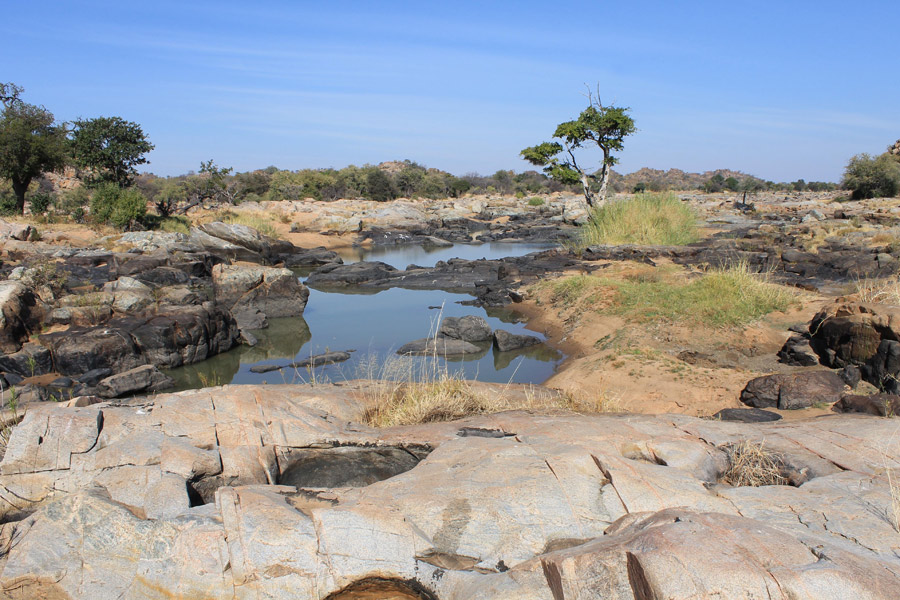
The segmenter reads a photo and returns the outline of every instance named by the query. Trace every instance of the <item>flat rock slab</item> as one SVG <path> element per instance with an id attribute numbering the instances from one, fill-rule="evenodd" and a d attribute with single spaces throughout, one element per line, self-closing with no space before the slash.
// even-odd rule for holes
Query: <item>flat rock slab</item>
<path id="1" fill-rule="evenodd" d="M 467 341 L 449 338 L 423 338 L 408 343 L 402 346 L 396 353 L 400 355 L 419 355 L 458 356 L 479 354 L 483 349 Z"/>
<path id="2" fill-rule="evenodd" d="M 383 597 L 453 600 L 695 598 L 896 598 L 900 570 L 888 470 L 900 469 L 897 420 L 859 415 L 840 415 L 772 423 L 736 423 L 674 415 L 589 415 L 513 412 L 475 416 L 461 421 L 376 430 L 359 423 L 375 383 L 348 382 L 339 386 L 229 386 L 74 408 L 49 403 L 29 410 L 14 431 L 0 469 L 0 541 L 6 550 L 0 562 L 0 590 L 9 598 L 352 598 Z M 806 475 L 805 483 L 734 488 L 719 481 L 729 465 L 726 448 L 744 442 L 763 446 Z M 541 388 L 477 384 L 482 394 L 542 394 Z"/>
<path id="3" fill-rule="evenodd" d="M 349 360 L 351 356 L 349 352 L 328 352 L 309 357 L 290 363 L 282 365 L 257 365 L 250 368 L 250 371 L 254 373 L 265 373 L 285 369 L 315 367 L 342 362 Z"/>
<path id="4" fill-rule="evenodd" d="M 783 418 L 777 413 L 756 408 L 739 409 L 733 408 L 727 409 L 723 409 L 713 415 L 713 419 L 717 419 L 724 421 L 750 423 L 756 423 L 777 421 Z"/>

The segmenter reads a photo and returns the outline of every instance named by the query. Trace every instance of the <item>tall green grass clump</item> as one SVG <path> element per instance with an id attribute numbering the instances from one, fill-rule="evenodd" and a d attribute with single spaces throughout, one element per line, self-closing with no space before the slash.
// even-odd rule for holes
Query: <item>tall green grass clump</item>
<path id="1" fill-rule="evenodd" d="M 616 290 L 616 312 L 643 321 L 667 320 L 684 322 L 715 327 L 744 325 L 775 311 L 783 311 L 797 301 L 793 291 L 769 282 L 766 274 L 756 273 L 745 262 L 734 265 L 711 270 L 700 277 L 680 284 L 666 279 L 636 279 L 609 282 Z"/>
<path id="2" fill-rule="evenodd" d="M 593 210 L 589 221 L 582 227 L 579 246 L 632 244 L 647 245 L 685 245 L 698 240 L 697 218 L 692 210 L 671 193 L 639 193 L 631 199 L 615 200 Z"/>

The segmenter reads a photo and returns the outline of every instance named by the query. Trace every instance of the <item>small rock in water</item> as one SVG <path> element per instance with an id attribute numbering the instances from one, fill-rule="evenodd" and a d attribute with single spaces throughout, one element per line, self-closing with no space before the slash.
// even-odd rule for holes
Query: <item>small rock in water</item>
<path id="1" fill-rule="evenodd" d="M 535 336 L 513 334 L 503 330 L 496 330 L 493 335 L 494 343 L 498 350 L 503 351 L 508 351 L 515 350 L 543 343 L 541 339 Z"/>

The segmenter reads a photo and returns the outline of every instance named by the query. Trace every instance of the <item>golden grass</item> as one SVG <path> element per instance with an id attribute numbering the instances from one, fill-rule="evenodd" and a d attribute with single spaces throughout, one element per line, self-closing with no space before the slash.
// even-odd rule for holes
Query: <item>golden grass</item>
<path id="1" fill-rule="evenodd" d="M 684 245 L 699 240 L 697 215 L 672 193 L 643 193 L 635 195 L 632 199 L 614 200 L 592 211 L 590 220 L 581 228 L 579 244 L 581 248 L 601 244 Z"/>
<path id="2" fill-rule="evenodd" d="M 460 375 L 449 372 L 446 366 L 438 366 L 437 361 L 411 357 L 389 357 L 380 368 L 380 373 L 371 374 L 372 359 L 363 361 L 363 369 L 368 369 L 366 379 L 372 380 L 364 391 L 367 408 L 362 417 L 363 422 L 375 427 L 386 427 L 456 420 L 472 415 L 489 414 L 510 410 L 544 410 L 561 409 L 583 413 L 591 413 L 617 411 L 619 406 L 613 399 L 602 396 L 591 396 L 533 388 L 524 390 L 519 386 L 489 386 L 462 379 Z"/>
<path id="3" fill-rule="evenodd" d="M 789 481 L 784 475 L 785 464 L 782 456 L 766 449 L 764 441 L 758 442 L 744 441 L 723 448 L 729 458 L 729 467 L 720 480 L 735 487 L 744 486 L 786 485 Z"/>
<path id="4" fill-rule="evenodd" d="M 900 280 L 891 278 L 885 279 L 872 279 L 866 278 L 855 281 L 855 293 L 861 302 L 887 305 L 900 307 Z"/>

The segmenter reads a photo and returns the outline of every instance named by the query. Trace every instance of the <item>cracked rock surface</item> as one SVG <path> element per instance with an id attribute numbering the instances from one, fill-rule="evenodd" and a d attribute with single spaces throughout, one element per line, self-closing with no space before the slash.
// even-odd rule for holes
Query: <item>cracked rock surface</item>
<path id="1" fill-rule="evenodd" d="M 722 422 L 677 415 L 591 415 L 509 412 L 444 423 L 376 430 L 356 422 L 365 407 L 361 381 L 337 386 L 227 386 L 75 408 L 49 404 L 32 407 L 14 431 L 0 469 L 0 582 L 3 598 L 254 598 L 394 598 L 566 600 L 596 598 L 895 598 L 900 585 L 900 547 L 886 471 L 900 466 L 897 420 L 855 415 L 763 423 Z M 801 477 L 796 486 L 732 487 L 719 481 L 729 465 L 727 448 L 744 441 L 761 443 Z M 497 386 L 509 393 L 526 393 L 515 386 Z"/>

